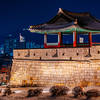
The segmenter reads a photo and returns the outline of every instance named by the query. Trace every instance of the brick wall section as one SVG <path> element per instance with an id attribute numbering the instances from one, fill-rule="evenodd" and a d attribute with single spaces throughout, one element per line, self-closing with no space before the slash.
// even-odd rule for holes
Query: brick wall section
<path id="1" fill-rule="evenodd" d="M 100 61 L 99 46 L 97 46 L 90 48 L 91 50 L 90 49 L 91 56 L 88 56 L 89 52 L 88 51 L 89 48 L 67 48 L 49 49 L 38 49 L 20 50 L 15 50 L 14 52 L 14 56 L 12 68 L 11 75 L 10 83 L 11 85 L 15 85 L 30 84 L 37 84 L 46 86 L 59 85 L 57 84 L 63 85 L 70 86 L 68 87 L 73 87 L 77 85 L 84 85 L 84 83 L 88 85 L 100 85 Z M 72 57 L 72 60 L 69 58 Z"/>

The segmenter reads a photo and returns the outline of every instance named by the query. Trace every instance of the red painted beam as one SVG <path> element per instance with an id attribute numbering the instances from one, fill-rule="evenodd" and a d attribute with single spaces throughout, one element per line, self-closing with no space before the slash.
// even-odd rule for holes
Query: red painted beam
<path id="1" fill-rule="evenodd" d="M 89 32 L 89 45 L 91 48 L 92 44 L 92 34 L 93 33 Z"/>
<path id="2" fill-rule="evenodd" d="M 76 32 L 77 31 L 73 32 L 73 47 L 76 47 L 77 45 L 77 37 Z"/>
<path id="3" fill-rule="evenodd" d="M 61 47 L 62 41 L 61 32 L 58 32 L 59 39 L 58 37 L 59 40 L 58 41 L 58 47 Z"/>
<path id="4" fill-rule="evenodd" d="M 44 48 L 48 48 L 47 45 L 47 33 L 45 33 L 44 36 Z"/>

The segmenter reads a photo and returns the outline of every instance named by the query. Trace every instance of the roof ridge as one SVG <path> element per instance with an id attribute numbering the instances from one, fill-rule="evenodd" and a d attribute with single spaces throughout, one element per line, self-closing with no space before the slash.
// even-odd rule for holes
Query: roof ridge
<path id="1" fill-rule="evenodd" d="M 79 16 L 85 16 L 83 15 L 88 16 L 89 16 L 96 21 L 100 23 L 100 20 L 93 16 L 92 15 L 90 12 L 73 12 L 66 10 L 64 10 L 61 8 L 63 12 L 64 13 L 72 17 L 74 16 L 72 15 Z"/>
<path id="2" fill-rule="evenodd" d="M 87 15 L 88 16 L 91 14 L 88 12 L 72 12 L 67 10 L 63 10 L 64 13 L 70 15 L 82 16 L 86 15 L 85 16 Z"/>

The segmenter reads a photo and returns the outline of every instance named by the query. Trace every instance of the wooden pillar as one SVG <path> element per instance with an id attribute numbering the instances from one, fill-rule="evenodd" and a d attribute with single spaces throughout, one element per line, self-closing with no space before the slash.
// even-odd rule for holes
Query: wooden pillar
<path id="1" fill-rule="evenodd" d="M 91 48 L 92 44 L 92 33 L 90 31 L 88 37 L 89 35 L 89 45 Z"/>
<path id="2" fill-rule="evenodd" d="M 61 32 L 58 32 L 58 47 L 61 47 L 62 41 L 62 37 Z"/>
<path id="3" fill-rule="evenodd" d="M 47 33 L 45 33 L 44 36 L 44 48 L 47 48 Z"/>
<path id="4" fill-rule="evenodd" d="M 73 47 L 76 47 L 77 45 L 77 38 L 76 31 L 74 31 L 73 34 Z"/>

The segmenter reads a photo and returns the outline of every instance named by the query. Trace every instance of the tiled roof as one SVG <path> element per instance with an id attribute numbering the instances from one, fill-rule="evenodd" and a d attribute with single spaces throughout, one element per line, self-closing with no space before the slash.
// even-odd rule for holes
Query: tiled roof
<path id="1" fill-rule="evenodd" d="M 65 29 L 69 27 L 70 26 L 74 25 L 76 27 L 74 28 L 79 28 L 86 32 L 87 31 L 100 32 L 100 21 L 98 20 L 89 13 L 88 12 L 80 13 L 75 13 L 65 10 L 64 10 L 60 8 L 59 9 L 59 10 L 56 16 L 55 16 L 50 20 L 47 22 L 43 24 L 36 25 L 30 26 L 30 30 L 34 32 L 35 31 L 40 33 L 43 32 L 49 32 L 47 31 L 51 32 L 55 32 L 63 30 L 62 33 L 64 30 L 62 29 Z M 67 32 L 66 29 L 65 31 Z"/>

